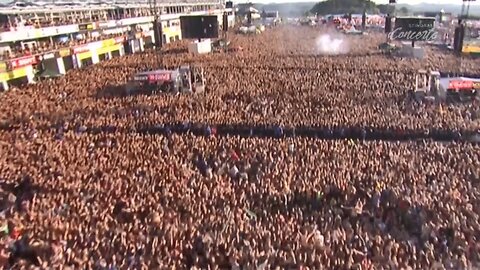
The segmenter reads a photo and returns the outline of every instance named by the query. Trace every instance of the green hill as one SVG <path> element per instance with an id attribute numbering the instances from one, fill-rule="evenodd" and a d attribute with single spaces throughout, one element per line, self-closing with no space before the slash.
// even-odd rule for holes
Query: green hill
<path id="1" fill-rule="evenodd" d="M 365 11 L 370 14 L 387 13 L 391 13 L 394 9 L 394 7 L 389 5 L 378 5 L 371 1 L 367 0 L 327 0 L 315 4 L 310 11 L 313 14 L 317 14 L 321 15 L 330 14 L 356 13 L 357 14 L 361 13 Z"/>

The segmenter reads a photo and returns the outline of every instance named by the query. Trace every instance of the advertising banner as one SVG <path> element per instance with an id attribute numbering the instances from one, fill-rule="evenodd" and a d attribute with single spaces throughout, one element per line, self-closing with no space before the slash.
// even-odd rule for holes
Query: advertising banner
<path id="1" fill-rule="evenodd" d="M 476 54 L 480 54 L 480 45 L 464 45 L 462 49 L 462 52 L 465 53 Z"/>
<path id="2" fill-rule="evenodd" d="M 101 44 L 101 48 L 108 47 L 112 46 L 116 44 L 115 41 L 115 39 L 106 39 L 108 40 L 103 40 Z"/>
<path id="3" fill-rule="evenodd" d="M 80 60 L 82 60 L 92 57 L 92 52 L 88 51 L 86 52 L 85 52 L 77 54 L 77 58 Z"/>
<path id="4" fill-rule="evenodd" d="M 27 76 L 27 71 L 26 67 L 22 68 L 21 68 L 6 72 L 0 73 L 0 81 L 7 81 Z"/>
<path id="5" fill-rule="evenodd" d="M 0 72 L 3 72 L 7 70 L 7 64 L 4 62 L 0 62 Z"/>
<path id="6" fill-rule="evenodd" d="M 33 65 L 37 63 L 37 60 L 35 56 L 26 56 L 24 57 L 18 58 L 11 60 L 10 61 L 10 68 L 13 70 L 18 68 L 25 67 L 31 65 Z"/>
<path id="7" fill-rule="evenodd" d="M 43 60 L 51 59 L 55 57 L 55 54 L 53 53 L 47 53 L 49 54 L 44 54 L 43 56 Z"/>
<path id="8" fill-rule="evenodd" d="M 167 72 L 165 73 L 161 73 L 159 72 L 154 74 L 150 74 L 148 75 L 148 79 L 150 82 L 163 81 L 170 81 L 171 78 L 171 74 Z"/>
<path id="9" fill-rule="evenodd" d="M 136 24 L 145 23 L 153 21 L 153 17 L 137 17 L 135 18 L 129 18 L 123 19 L 118 21 L 118 24 L 123 25 L 127 25 Z"/>
<path id="10" fill-rule="evenodd" d="M 71 53 L 71 49 L 69 48 L 63 48 L 65 49 L 60 49 L 58 52 L 59 56 L 61 57 L 65 57 L 70 55 Z"/>
<path id="11" fill-rule="evenodd" d="M 94 24 L 92 23 L 85 23 L 83 24 L 79 24 L 79 31 L 91 30 L 95 29 Z"/>
<path id="12" fill-rule="evenodd" d="M 119 36 L 121 37 L 116 37 L 114 40 L 115 44 L 120 44 L 124 42 L 125 40 L 125 36 Z"/>
<path id="13" fill-rule="evenodd" d="M 438 39 L 438 33 L 435 28 L 435 18 L 427 17 L 396 17 L 395 20 L 395 25 L 393 30 L 388 34 L 390 39 L 394 40 L 417 41 L 433 41 Z"/>
<path id="14" fill-rule="evenodd" d="M 449 89 L 467 90 L 476 89 L 480 89 L 480 81 L 464 80 L 453 80 L 449 81 Z"/>
<path id="15" fill-rule="evenodd" d="M 89 48 L 88 43 L 87 45 L 83 45 L 78 47 L 73 48 L 72 50 L 73 54 L 76 54 L 85 52 L 89 51 Z"/>
<path id="16" fill-rule="evenodd" d="M 97 50 L 97 54 L 102 54 L 118 50 L 120 50 L 120 45 L 112 45 L 114 46 L 104 47 Z"/>

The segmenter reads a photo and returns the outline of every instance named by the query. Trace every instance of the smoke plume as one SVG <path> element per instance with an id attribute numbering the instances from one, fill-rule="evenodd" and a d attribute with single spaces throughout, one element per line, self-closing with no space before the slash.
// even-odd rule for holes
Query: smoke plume
<path id="1" fill-rule="evenodd" d="M 317 53 L 321 54 L 322 55 L 335 55 L 344 54 L 348 53 L 349 49 L 348 43 L 345 37 L 335 36 L 331 34 L 321 34 L 316 40 L 316 45 Z"/>

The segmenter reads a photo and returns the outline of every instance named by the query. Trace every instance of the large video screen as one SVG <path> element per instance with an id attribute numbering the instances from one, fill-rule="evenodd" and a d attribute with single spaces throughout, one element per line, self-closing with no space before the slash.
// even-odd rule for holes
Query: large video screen
<path id="1" fill-rule="evenodd" d="M 218 17 L 214 15 L 210 16 L 181 16 L 180 18 L 182 37 L 184 39 L 199 39 L 214 38 L 218 38 L 219 28 L 218 21 Z"/>

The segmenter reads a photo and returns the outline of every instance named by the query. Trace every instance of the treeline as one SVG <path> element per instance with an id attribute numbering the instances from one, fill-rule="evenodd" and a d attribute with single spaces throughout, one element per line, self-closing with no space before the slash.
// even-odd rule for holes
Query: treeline
<path id="1" fill-rule="evenodd" d="M 313 14 L 318 14 L 318 15 L 351 13 L 358 14 L 365 12 L 369 14 L 385 14 L 392 13 L 396 8 L 392 5 L 378 5 L 371 1 L 367 0 L 329 0 L 320 2 L 314 5 L 310 11 Z"/>

